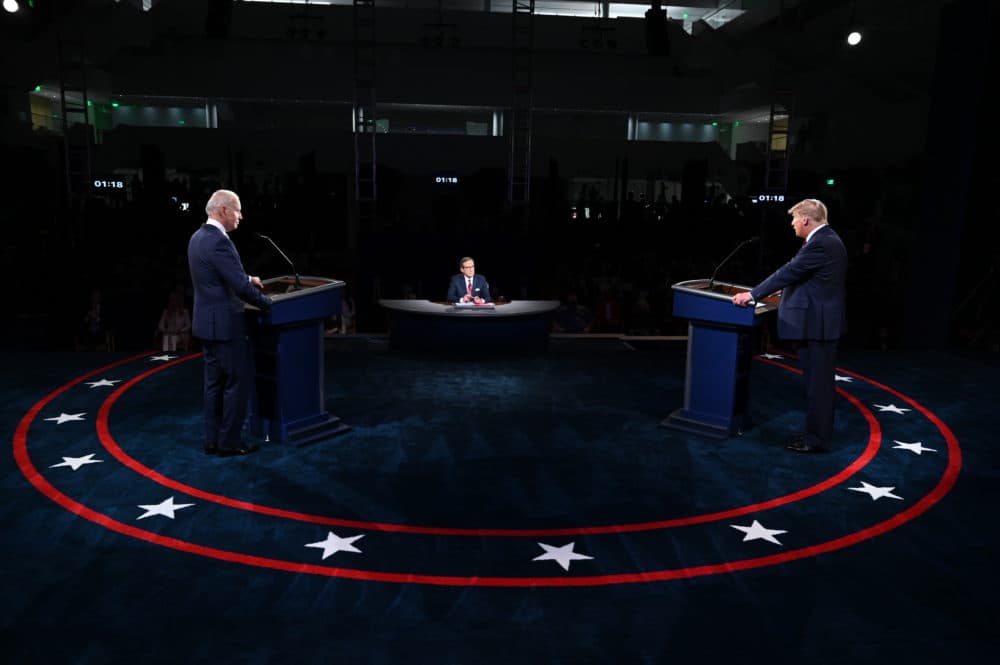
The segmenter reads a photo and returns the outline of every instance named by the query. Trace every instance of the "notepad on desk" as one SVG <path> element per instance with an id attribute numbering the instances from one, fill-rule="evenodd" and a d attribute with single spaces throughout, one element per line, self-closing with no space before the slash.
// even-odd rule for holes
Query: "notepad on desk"
<path id="1" fill-rule="evenodd" d="M 461 309 L 495 309 L 494 303 L 486 303 L 478 304 L 471 302 L 459 302 L 454 304 L 454 307 Z"/>

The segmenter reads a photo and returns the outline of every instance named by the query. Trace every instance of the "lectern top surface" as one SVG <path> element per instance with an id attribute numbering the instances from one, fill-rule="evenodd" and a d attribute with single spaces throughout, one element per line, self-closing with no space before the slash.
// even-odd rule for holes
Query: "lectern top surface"
<path id="1" fill-rule="evenodd" d="M 320 291 L 342 287 L 346 283 L 336 279 L 312 276 L 299 276 L 299 283 L 301 287 L 297 285 L 295 276 L 284 275 L 262 281 L 264 293 L 275 299 L 283 299 L 287 297 L 294 297 L 295 294 L 307 291 L 314 293 Z"/>
<path id="2" fill-rule="evenodd" d="M 718 281 L 711 282 L 707 279 L 696 279 L 676 283 L 672 286 L 673 290 L 689 293 L 718 300 L 730 301 L 733 295 L 745 291 L 749 291 L 753 287 L 726 282 Z M 769 311 L 777 307 L 780 301 L 780 295 L 772 294 L 758 301 L 758 310 Z"/>

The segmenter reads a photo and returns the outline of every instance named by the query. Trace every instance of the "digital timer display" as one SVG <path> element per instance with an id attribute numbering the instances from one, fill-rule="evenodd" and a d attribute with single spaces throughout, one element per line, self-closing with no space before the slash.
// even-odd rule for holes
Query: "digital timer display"
<path id="1" fill-rule="evenodd" d="M 92 182 L 93 188 L 98 190 L 105 189 L 125 189 L 125 183 L 121 180 L 111 180 L 97 179 Z"/>

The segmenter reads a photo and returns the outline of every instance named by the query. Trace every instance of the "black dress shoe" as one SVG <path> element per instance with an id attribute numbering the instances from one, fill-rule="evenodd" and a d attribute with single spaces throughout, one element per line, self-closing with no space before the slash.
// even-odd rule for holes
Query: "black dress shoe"
<path id="1" fill-rule="evenodd" d="M 802 453 L 819 453 L 826 452 L 826 448 L 819 446 L 811 446 L 806 444 L 803 439 L 788 444 L 785 447 L 790 450 Z"/>
<path id="2" fill-rule="evenodd" d="M 247 455 L 257 451 L 260 448 L 257 446 L 245 445 L 237 448 L 219 448 L 216 454 L 220 457 L 226 457 Z"/>
<path id="3" fill-rule="evenodd" d="M 215 455 L 219 452 L 217 446 L 213 445 L 205 445 L 203 449 L 205 454 L 211 456 Z"/>

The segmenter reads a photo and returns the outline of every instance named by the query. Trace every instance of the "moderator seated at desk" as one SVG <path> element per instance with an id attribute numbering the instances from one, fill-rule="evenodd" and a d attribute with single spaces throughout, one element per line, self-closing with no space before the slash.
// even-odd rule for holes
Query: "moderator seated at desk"
<path id="1" fill-rule="evenodd" d="M 524 300 L 496 305 L 492 308 L 472 307 L 457 308 L 453 304 L 409 299 L 384 299 L 379 302 L 388 311 L 390 319 L 390 345 L 393 349 L 469 353 L 486 356 L 499 352 L 540 352 L 547 348 L 552 315 L 559 305 L 559 301 L 538 301 Z"/>

